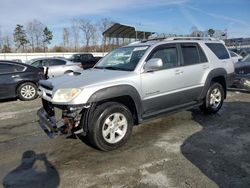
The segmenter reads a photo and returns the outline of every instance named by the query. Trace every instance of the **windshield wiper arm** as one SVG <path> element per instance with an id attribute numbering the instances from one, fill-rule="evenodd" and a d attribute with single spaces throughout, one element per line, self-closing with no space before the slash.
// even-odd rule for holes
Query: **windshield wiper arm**
<path id="1" fill-rule="evenodd" d="M 100 66 L 99 68 L 98 66 L 93 68 L 98 69 L 102 69 L 115 70 L 129 71 L 131 71 L 129 69 L 118 67 L 111 66 L 103 67 Z"/>
<path id="2" fill-rule="evenodd" d="M 106 68 L 105 66 L 105 69 L 114 70 L 119 70 L 126 71 L 130 71 L 128 69 L 120 67 L 107 66 Z"/>
<path id="3" fill-rule="evenodd" d="M 105 69 L 105 67 L 92 67 L 95 69 Z"/>

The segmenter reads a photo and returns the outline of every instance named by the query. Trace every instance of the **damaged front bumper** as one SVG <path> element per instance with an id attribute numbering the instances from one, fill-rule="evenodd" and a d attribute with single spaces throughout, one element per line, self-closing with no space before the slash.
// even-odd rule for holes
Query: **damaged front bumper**
<path id="1" fill-rule="evenodd" d="M 62 124 L 57 123 L 55 116 L 49 116 L 47 112 L 46 112 L 44 108 L 40 108 L 37 112 L 37 114 L 39 118 L 39 124 L 43 131 L 51 138 L 53 138 L 57 136 L 61 135 L 60 127 L 61 127 L 64 125 Z"/>
<path id="2" fill-rule="evenodd" d="M 82 133 L 84 135 L 85 131 L 83 129 L 80 125 L 81 120 L 82 116 L 84 113 L 86 106 L 60 106 L 59 108 L 54 106 L 49 102 L 43 99 L 42 98 L 43 106 L 43 107 L 38 110 L 37 114 L 39 118 L 39 125 L 42 129 L 48 136 L 50 138 L 54 138 L 60 135 L 66 134 L 68 134 L 64 132 L 65 128 L 65 127 L 69 129 L 72 135 L 73 134 L 78 134 Z"/>

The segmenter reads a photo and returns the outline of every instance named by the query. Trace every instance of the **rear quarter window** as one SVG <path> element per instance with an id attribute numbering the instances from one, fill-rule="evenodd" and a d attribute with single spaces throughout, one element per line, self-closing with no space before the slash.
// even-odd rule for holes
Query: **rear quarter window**
<path id="1" fill-rule="evenodd" d="M 219 59 L 229 59 L 229 55 L 224 45 L 220 43 L 205 43 L 208 47 L 218 58 Z"/>

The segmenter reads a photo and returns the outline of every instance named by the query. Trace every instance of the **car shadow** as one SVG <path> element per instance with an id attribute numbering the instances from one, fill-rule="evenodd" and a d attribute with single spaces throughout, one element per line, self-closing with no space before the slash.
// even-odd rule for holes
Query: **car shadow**
<path id="1" fill-rule="evenodd" d="M 17 98 L 8 98 L 6 99 L 0 99 L 0 103 L 8 102 L 17 101 L 19 99 Z"/>
<path id="2" fill-rule="evenodd" d="M 202 126 L 202 130 L 194 134 L 185 140 L 181 147 L 181 151 L 184 156 L 204 173 L 208 177 L 216 183 L 220 187 L 230 188 L 239 187 L 243 188 L 246 187 L 250 187 L 250 122 L 249 122 L 250 102 L 226 102 L 219 113 L 211 115 L 205 115 L 197 109 L 191 110 L 193 120 L 197 122 Z M 230 113 L 226 110 L 230 108 Z"/>
<path id="3" fill-rule="evenodd" d="M 46 155 L 44 154 L 37 154 L 33 151 L 25 151 L 22 156 L 21 163 L 18 167 L 13 170 L 3 178 L 3 187 L 7 188 L 12 187 L 34 187 L 38 188 L 42 187 L 51 188 L 55 188 L 59 186 L 60 180 L 59 174 L 55 168 L 47 159 Z"/>

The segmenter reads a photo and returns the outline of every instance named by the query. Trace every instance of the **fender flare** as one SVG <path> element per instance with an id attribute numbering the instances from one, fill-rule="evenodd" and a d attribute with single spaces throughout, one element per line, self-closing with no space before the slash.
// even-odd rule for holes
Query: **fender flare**
<path id="1" fill-rule="evenodd" d="M 91 96 L 88 100 L 87 103 L 95 103 L 101 101 L 119 97 L 127 96 L 131 97 L 134 102 L 137 113 L 138 122 L 139 121 L 141 121 L 141 116 L 143 111 L 142 106 L 142 101 L 140 96 L 138 92 L 133 86 L 129 85 L 116 85 L 118 86 L 113 86 L 101 89 L 97 91 L 93 94 Z"/>
<path id="2" fill-rule="evenodd" d="M 200 96 L 200 99 L 204 99 L 209 88 L 211 84 L 213 78 L 221 76 L 225 77 L 224 78 L 226 83 L 226 81 L 227 73 L 225 69 L 223 68 L 218 68 L 213 70 L 208 74 L 208 75 L 205 82 L 203 89 Z M 225 93 L 226 94 L 226 90 Z M 226 97 L 226 95 L 224 96 Z"/>

